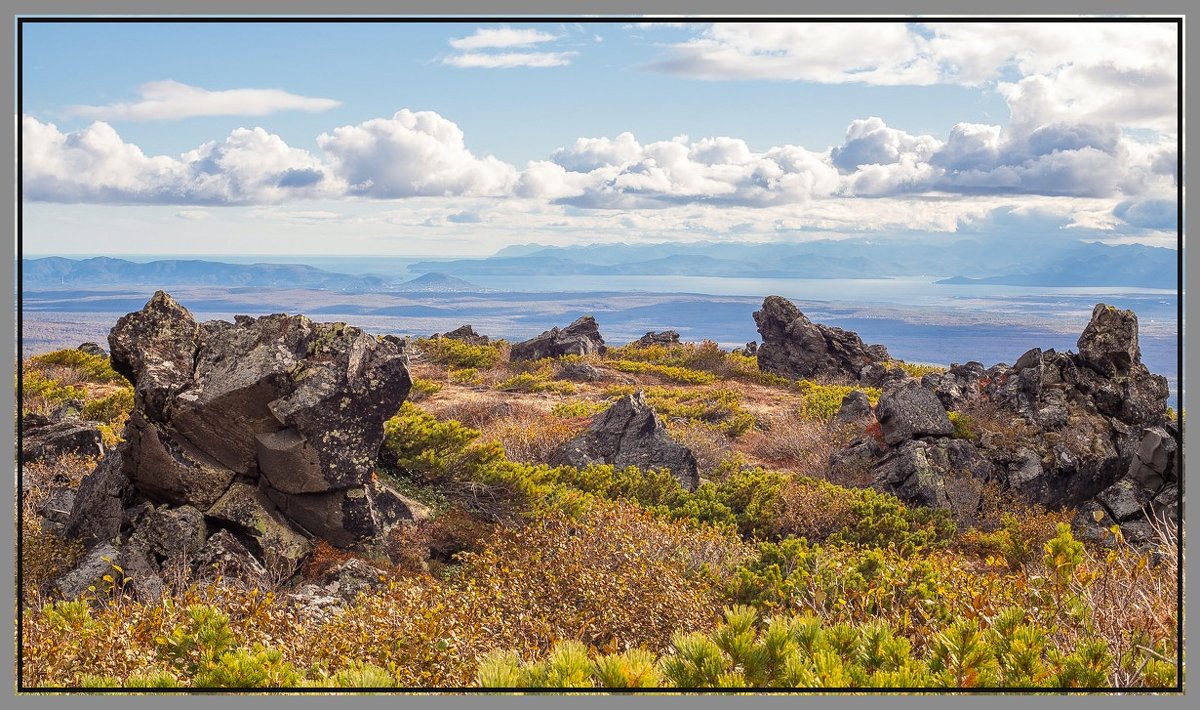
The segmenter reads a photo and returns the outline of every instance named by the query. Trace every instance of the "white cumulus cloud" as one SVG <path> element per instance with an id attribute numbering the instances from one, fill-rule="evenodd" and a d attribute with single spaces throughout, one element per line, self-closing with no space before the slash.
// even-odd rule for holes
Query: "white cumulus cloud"
<path id="1" fill-rule="evenodd" d="M 492 156 L 478 158 L 465 147 L 463 132 L 458 126 L 435 112 L 403 109 L 389 119 L 372 119 L 355 126 L 344 126 L 319 136 L 316 141 L 327 157 L 333 172 L 348 183 L 350 193 L 379 198 L 460 195 L 502 195 L 511 190 L 517 179 L 516 169 Z"/>
<path id="2" fill-rule="evenodd" d="M 510 52 L 488 53 L 472 52 L 450 56 L 443 59 L 443 63 L 460 68 L 548 68 L 568 65 L 577 52 L 568 51 L 566 52 Z"/>
<path id="3" fill-rule="evenodd" d="M 170 80 L 145 83 L 139 89 L 140 101 L 126 103 L 115 103 L 101 106 L 87 105 L 72 106 L 68 110 L 69 114 L 107 120 L 153 121 L 205 116 L 232 115 L 260 116 L 282 111 L 296 110 L 310 112 L 326 111 L 342 104 L 338 100 L 300 96 L 278 89 L 249 89 L 209 90 Z"/>
<path id="4" fill-rule="evenodd" d="M 532 45 L 557 40 L 558 36 L 536 29 L 520 29 L 508 27 L 477 28 L 474 33 L 466 37 L 450 39 L 449 44 L 456 49 L 463 50 L 474 50 L 490 48 L 506 48 Z"/>

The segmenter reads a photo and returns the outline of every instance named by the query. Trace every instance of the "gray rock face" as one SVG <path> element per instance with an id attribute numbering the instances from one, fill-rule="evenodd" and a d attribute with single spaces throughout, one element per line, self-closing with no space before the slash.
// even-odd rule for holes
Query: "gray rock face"
<path id="1" fill-rule="evenodd" d="M 510 357 L 513 360 L 534 360 L 550 357 L 559 357 L 565 355 L 585 355 L 603 353 L 606 348 L 604 341 L 599 332 L 596 320 L 591 315 L 581 317 L 562 330 L 556 327 L 534 338 L 512 346 Z"/>
<path id="2" fill-rule="evenodd" d="M 875 465 L 876 488 L 892 493 L 907 503 L 949 509 L 959 520 L 968 520 L 979 509 L 983 485 L 997 476 L 998 472 L 995 466 L 978 453 L 972 445 L 966 441 L 942 438 L 920 441 L 907 440 L 883 456 Z"/>
<path id="3" fill-rule="evenodd" d="M 201 579 L 210 579 L 218 575 L 235 578 L 252 586 L 265 586 L 268 581 L 268 574 L 266 569 L 258 559 L 254 557 L 236 536 L 228 530 L 221 529 L 208 538 L 201 549 L 192 559 L 192 567 L 195 574 Z"/>
<path id="4" fill-rule="evenodd" d="M 658 332 L 650 331 L 631 344 L 639 347 L 662 346 L 670 346 L 680 344 L 680 336 L 678 332 L 673 330 L 666 330 L 668 331 Z"/>
<path id="5" fill-rule="evenodd" d="M 587 430 L 552 454 L 550 461 L 551 465 L 568 465 L 581 468 L 595 464 L 610 464 L 620 468 L 632 466 L 644 469 L 658 468 L 670 470 L 685 489 L 694 491 L 699 482 L 697 463 L 691 451 L 671 438 L 665 427 L 645 401 L 642 392 L 638 391 L 619 400 L 597 418 Z"/>
<path id="6" fill-rule="evenodd" d="M 854 390 L 845 396 L 836 415 L 837 420 L 843 422 L 849 422 L 856 421 L 870 415 L 872 411 L 870 403 L 866 394 L 860 390 Z"/>
<path id="7" fill-rule="evenodd" d="M 1098 303 L 1078 342 L 1079 354 L 1034 348 L 1022 354 L 1012 366 L 998 364 L 986 369 L 978 362 L 952 366 L 947 373 L 924 375 L 919 384 L 928 395 L 915 402 L 912 380 L 899 380 L 885 388 L 876 413 L 891 451 L 871 452 L 859 442 L 833 455 L 830 464 L 845 467 L 869 456 L 876 460 L 877 485 L 915 502 L 951 507 L 932 480 L 957 470 L 957 465 L 928 438 L 952 431 L 941 409 L 971 412 L 976 404 L 1000 418 L 1009 417 L 1012 429 L 1001 436 L 985 432 L 978 440 L 953 442 L 959 461 L 972 461 L 972 468 L 1027 500 L 1054 508 L 1077 507 L 1076 525 L 1081 535 L 1100 540 L 1106 527 L 1119 523 L 1128 541 L 1149 541 L 1154 529 L 1145 512 L 1170 518 L 1178 503 L 1178 432 L 1165 416 L 1168 392 L 1165 379 L 1150 373 L 1140 359 L 1136 315 Z M 1092 512 L 1105 521 L 1095 524 Z"/>
<path id="8" fill-rule="evenodd" d="M 87 354 L 102 357 L 108 357 L 108 353 L 99 345 L 93 342 L 86 342 L 79 345 L 77 349 Z"/>
<path id="9" fill-rule="evenodd" d="M 52 419 L 33 414 L 22 416 L 22 460 L 27 461 L 43 460 L 66 454 L 73 454 L 97 457 L 102 456 L 104 452 L 101 433 L 94 423 L 71 416 Z"/>
<path id="10" fill-rule="evenodd" d="M 490 340 L 488 336 L 477 333 L 471 325 L 467 324 L 456 329 L 443 334 L 435 334 L 430 338 L 446 338 L 456 340 L 473 345 L 484 345 L 489 344 Z"/>
<path id="11" fill-rule="evenodd" d="M 103 591 L 105 584 L 103 577 L 107 575 L 117 576 L 112 566 L 119 561 L 119 550 L 112 543 L 103 543 L 92 548 L 74 568 L 57 579 L 55 585 L 66 599 L 73 599 L 78 597 L 94 585 L 98 591 Z"/>
<path id="12" fill-rule="evenodd" d="M 886 444 L 893 445 L 914 438 L 948 436 L 953 432 L 953 426 L 941 402 L 936 395 L 915 381 L 903 385 L 881 396 L 876 411 Z"/>
<path id="13" fill-rule="evenodd" d="M 567 362 L 562 365 L 559 372 L 559 377 L 569 380 L 583 382 L 589 382 L 598 381 L 604 379 L 604 374 L 601 370 L 590 364 L 585 362 Z"/>
<path id="14" fill-rule="evenodd" d="M 396 493 L 384 502 L 388 511 L 377 510 L 371 480 L 383 437 L 383 421 L 396 412 L 412 385 L 406 358 L 396 345 L 340 323 L 316 323 L 303 316 L 274 315 L 197 324 L 189 312 L 161 291 L 142 310 L 120 319 L 109 338 L 114 366 L 135 384 L 135 406 L 122 442 L 81 485 L 65 530 L 89 543 L 124 539 L 127 550 L 140 550 L 150 569 L 173 556 L 235 559 L 242 553 L 222 536 L 214 550 L 205 541 L 206 534 L 226 530 L 272 574 L 291 574 L 311 547 L 310 536 L 324 537 L 337 546 L 373 548 L 406 500 Z M 254 566 L 239 561 L 238 567 L 254 570 Z"/>
<path id="15" fill-rule="evenodd" d="M 754 312 L 754 318 L 763 343 L 756 351 L 760 370 L 792 378 L 839 377 L 862 381 L 864 368 L 881 363 L 889 358 L 884 346 L 866 346 L 855 333 L 837 328 L 813 323 L 791 302 L 779 296 L 770 296 L 765 299 L 761 310 Z"/>

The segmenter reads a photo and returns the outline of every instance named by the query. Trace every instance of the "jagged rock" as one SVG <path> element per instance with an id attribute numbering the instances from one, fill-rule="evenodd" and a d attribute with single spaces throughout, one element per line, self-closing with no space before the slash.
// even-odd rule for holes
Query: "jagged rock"
<path id="1" fill-rule="evenodd" d="M 836 415 L 837 421 L 846 422 L 856 421 L 870 415 L 872 412 L 870 403 L 867 394 L 859 390 L 854 390 L 844 397 Z"/>
<path id="2" fill-rule="evenodd" d="M 46 499 L 38 508 L 37 512 L 44 520 L 44 528 L 60 533 L 69 518 L 72 510 L 76 493 L 76 489 L 69 487 L 55 487 L 49 493 Z"/>
<path id="3" fill-rule="evenodd" d="M 984 484 L 998 476 L 998 469 L 967 441 L 941 438 L 932 440 L 905 441 L 883 456 L 875 466 L 875 487 L 893 494 L 905 502 L 950 510 L 959 520 L 969 520 L 979 509 Z"/>
<path id="4" fill-rule="evenodd" d="M 847 377 L 860 381 L 864 368 L 888 359 L 886 349 L 881 346 L 866 346 L 855 333 L 837 328 L 813 323 L 791 302 L 779 296 L 767 296 L 761 309 L 753 314 L 763 342 L 757 352 L 759 368 L 763 371 L 794 378 L 831 377 Z"/>
<path id="5" fill-rule="evenodd" d="M 203 514 L 192 506 L 186 505 L 176 508 L 161 506 L 148 513 L 138 524 L 130 539 L 130 544 L 140 546 L 149 553 L 168 560 L 189 559 L 195 555 L 204 547 L 207 529 Z"/>
<path id="6" fill-rule="evenodd" d="M 139 408 L 149 412 L 152 418 L 161 418 L 168 399 L 191 383 L 200 328 L 189 312 L 163 291 L 157 291 L 141 311 L 128 314 L 119 319 L 109 335 L 112 368 L 135 384 L 135 397 Z"/>
<path id="7" fill-rule="evenodd" d="M 380 336 L 379 340 L 390 344 L 394 346 L 399 354 L 403 355 L 407 353 L 409 346 L 409 339 L 406 337 L 401 337 L 391 334 Z"/>
<path id="8" fill-rule="evenodd" d="M 81 417 L 85 404 L 84 400 L 78 399 L 67 399 L 60 404 L 51 412 L 50 419 L 55 421 L 73 417 Z"/>
<path id="9" fill-rule="evenodd" d="M 1178 446 L 1175 438 L 1162 427 L 1154 427 L 1145 430 L 1139 443 L 1127 476 L 1149 490 L 1157 490 L 1167 481 L 1177 480 L 1176 465 L 1177 467 L 1176 453 Z"/>
<path id="10" fill-rule="evenodd" d="M 22 460 L 27 461 L 43 460 L 66 454 L 99 457 L 105 453 L 101 433 L 94 423 L 68 416 L 55 420 L 35 414 L 27 414 L 22 417 Z"/>
<path id="11" fill-rule="evenodd" d="M 548 357 L 559 357 L 565 355 L 578 355 L 601 354 L 606 350 L 605 343 L 599 332 L 596 320 L 591 315 L 581 317 L 562 330 L 555 327 L 534 338 L 512 346 L 510 360 L 535 360 Z"/>
<path id="12" fill-rule="evenodd" d="M 122 447 L 118 447 L 103 458 L 94 471 L 82 480 L 77 491 L 70 516 L 64 527 L 64 532 L 67 536 L 80 538 L 87 546 L 116 539 L 121 532 L 125 508 L 140 498 L 123 468 Z"/>
<path id="13" fill-rule="evenodd" d="M 84 342 L 77 347 L 78 350 L 90 355 L 101 357 L 108 357 L 108 353 L 98 344 L 93 342 Z"/>
<path id="14" fill-rule="evenodd" d="M 644 396 L 640 390 L 634 394 L 625 396 L 600 415 L 583 434 L 568 442 L 551 455 L 550 465 L 568 465 L 580 468 L 595 464 L 611 464 L 618 468 L 633 466 L 643 469 L 658 468 L 670 470 L 685 489 L 693 490 L 697 487 L 699 474 L 695 457 L 690 450 L 672 439 L 663 424 L 645 401 Z"/>
<path id="15" fill-rule="evenodd" d="M 876 408 L 876 415 L 882 430 L 885 443 L 893 445 L 909 439 L 931 436 L 949 436 L 953 431 L 953 427 L 943 406 L 938 397 L 914 380 L 883 395 Z"/>
<path id="16" fill-rule="evenodd" d="M 312 544 L 302 535 L 293 530 L 262 492 L 244 483 L 234 482 L 223 496 L 205 513 L 220 524 L 234 526 L 240 534 L 254 544 L 254 553 L 262 559 L 267 569 L 286 577 L 294 573 L 303 559 L 312 550 Z"/>
<path id="17" fill-rule="evenodd" d="M 741 355 L 748 357 L 757 357 L 758 345 L 757 341 L 748 341 L 743 348 L 735 348 L 731 353 Z"/>
<path id="18" fill-rule="evenodd" d="M 446 338 L 456 340 L 473 345 L 487 345 L 490 341 L 488 336 L 477 333 L 471 325 L 467 324 L 444 334 L 435 334 L 430 338 Z"/>
<path id="19" fill-rule="evenodd" d="M 600 380 L 604 378 L 604 373 L 599 369 L 589 363 L 583 362 L 569 362 L 562 365 L 559 372 L 559 377 L 568 380 L 584 382 L 591 382 Z"/>
<path id="20" fill-rule="evenodd" d="M 383 586 L 387 574 L 382 570 L 361 559 L 352 558 L 343 562 L 326 574 L 324 584 L 308 591 L 312 598 L 336 598 L 345 604 L 353 603 L 359 594 Z"/>
<path id="21" fill-rule="evenodd" d="M 192 568 L 201 579 L 207 579 L 219 575 L 235 578 L 252 586 L 265 586 L 268 579 L 267 570 L 229 530 L 221 529 L 208 538 L 199 552 L 192 558 Z"/>
<path id="22" fill-rule="evenodd" d="M 1140 362 L 1140 349 L 1138 341 L 1138 324 L 1136 316 L 1132 311 L 1118 309 L 1102 303 L 1095 306 L 1090 320 L 1077 342 L 1080 357 L 1083 362 L 1099 373 L 1108 377 L 1127 375 L 1135 363 Z"/>
<path id="23" fill-rule="evenodd" d="M 1103 505 L 1115 520 L 1123 524 L 1136 518 L 1145 516 L 1150 510 L 1150 504 L 1153 499 L 1153 493 L 1127 478 L 1118 481 L 1095 496 L 1096 501 Z"/>
<path id="24" fill-rule="evenodd" d="M 161 598 L 165 585 L 160 573 L 160 568 L 154 559 L 153 552 L 149 550 L 139 541 L 131 541 L 121 548 L 118 559 L 120 564 L 123 587 L 134 593 L 135 597 L 144 603 L 155 603 Z"/>
<path id="25" fill-rule="evenodd" d="M 662 346 L 667 347 L 680 344 L 680 336 L 678 332 L 673 330 L 668 330 L 660 333 L 658 332 L 650 331 L 640 338 L 631 344 L 639 347 Z"/>
<path id="26" fill-rule="evenodd" d="M 985 376 L 985 370 L 982 364 L 974 360 L 965 364 L 952 364 L 946 372 L 925 374 L 921 379 L 921 385 L 935 394 L 948 411 L 959 410 L 978 398 L 981 388 L 981 381 Z"/>
<path id="27" fill-rule="evenodd" d="M 98 591 L 103 591 L 107 584 L 102 578 L 106 575 L 116 576 L 113 566 L 119 560 L 119 549 L 111 543 L 107 542 L 91 548 L 74 568 L 57 579 L 54 584 L 66 599 L 76 599 L 94 585 Z"/>
<path id="28" fill-rule="evenodd" d="M 189 312 L 161 291 L 141 311 L 120 318 L 109 337 L 113 366 L 135 384 L 135 405 L 122 443 L 83 481 L 65 529 L 88 544 L 125 539 L 130 555 L 141 553 L 151 571 L 163 558 L 235 559 L 245 546 L 275 575 L 291 575 L 312 545 L 300 530 L 315 532 L 342 546 L 377 544 L 387 522 L 401 516 L 402 501 L 380 498 L 381 511 L 376 509 L 371 480 L 383 436 L 383 421 L 400 407 L 412 385 L 405 356 L 396 343 L 339 323 L 316 323 L 303 316 L 274 315 L 197 324 Z M 338 509 L 314 518 L 311 507 L 298 501 L 335 501 Z M 241 539 L 222 536 L 210 547 L 204 533 L 226 528 Z M 235 566 L 254 574 L 263 564 L 241 561 Z M 298 516 L 283 516 L 273 499 Z"/>

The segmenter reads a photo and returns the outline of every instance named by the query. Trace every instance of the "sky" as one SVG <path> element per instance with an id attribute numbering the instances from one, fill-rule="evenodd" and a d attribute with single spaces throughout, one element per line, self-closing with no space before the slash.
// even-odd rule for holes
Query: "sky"
<path id="1" fill-rule="evenodd" d="M 23 245 L 25 254 L 284 254 L 432 256 L 486 255 L 512 244 L 566 245 L 602 242 L 781 241 L 925 234 L 954 239 L 965 233 L 1002 240 L 1015 234 L 1172 247 L 1176 246 L 1179 45 L 1175 23 L 1151 20 L 981 23 L 881 22 L 278 22 L 26 23 L 20 28 Z"/>

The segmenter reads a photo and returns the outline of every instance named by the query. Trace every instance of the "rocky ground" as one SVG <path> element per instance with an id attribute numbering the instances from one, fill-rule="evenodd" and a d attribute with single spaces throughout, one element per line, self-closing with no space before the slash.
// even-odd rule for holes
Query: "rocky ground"
<path id="1" fill-rule="evenodd" d="M 181 564 L 195 580 L 220 575 L 286 590 L 311 615 L 350 604 L 397 562 L 395 545 L 450 506 L 481 522 L 502 521 L 505 495 L 494 479 L 432 478 L 425 469 L 478 433 L 503 445 L 508 460 L 541 469 L 499 466 L 507 476 L 537 477 L 558 466 L 583 480 L 597 466 L 670 474 L 679 489 L 701 501 L 707 488 L 761 467 L 887 494 L 911 507 L 944 511 L 961 528 L 995 529 L 990 503 L 997 495 L 1072 517 L 1076 537 L 1112 545 L 1114 525 L 1126 542 L 1150 549 L 1176 521 L 1181 485 L 1179 425 L 1167 408 L 1167 382 L 1142 364 L 1136 314 L 1098 303 L 1073 352 L 1032 349 L 1011 365 L 970 362 L 939 368 L 908 366 L 848 331 L 813 322 L 788 300 L 772 295 L 753 316 L 761 339 L 731 354 L 711 344 L 684 344 L 676 332 L 652 332 L 622 348 L 606 343 L 591 315 L 519 343 L 497 341 L 466 326 L 421 340 L 375 336 L 353 327 L 285 314 L 200 323 L 170 295 L 159 291 L 144 307 L 121 318 L 108 334 L 108 351 L 87 343 L 75 359 L 117 373 L 74 390 L 59 382 L 23 416 L 23 490 L 38 499 L 37 525 L 83 548 L 73 563 L 48 581 L 51 592 L 71 600 L 94 588 L 118 565 L 125 591 L 146 604 L 164 597 Z M 454 562 L 453 551 L 470 549 L 472 538 L 461 533 L 416 546 L 416 566 Z M 100 462 L 80 480 L 46 480 L 37 467 L 62 456 L 88 456 Z M 132 387 L 131 404 L 107 425 L 81 415 L 123 391 L 122 376 Z M 433 418 L 391 419 L 414 401 Z M 312 576 L 313 560 L 332 551 L 338 561 Z M 425 452 L 405 449 L 410 429 L 431 447 Z"/>

